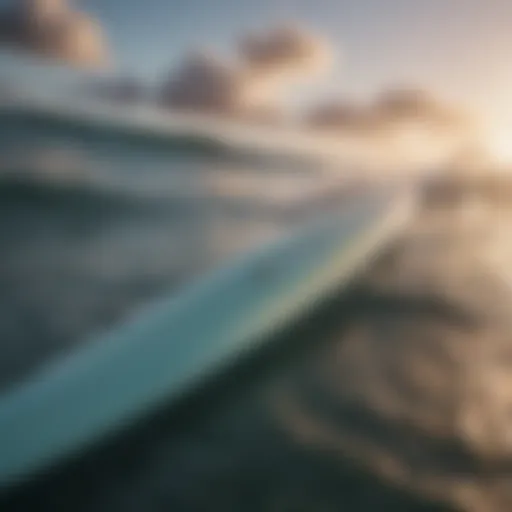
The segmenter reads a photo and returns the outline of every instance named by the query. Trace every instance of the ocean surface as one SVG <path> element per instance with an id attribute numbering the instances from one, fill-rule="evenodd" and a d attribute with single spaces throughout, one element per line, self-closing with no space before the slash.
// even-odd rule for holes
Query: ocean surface
<path id="1" fill-rule="evenodd" d="M 4 510 L 163 511 L 271 511 L 506 512 L 512 509 L 511 367 L 512 239 L 512 181 L 506 177 L 451 175 L 447 168 L 444 178 L 424 189 L 416 220 L 347 291 L 287 335 L 287 347 L 304 347 L 284 354 L 258 371 L 247 368 L 204 399 L 199 399 L 176 412 L 167 411 L 78 464 L 67 467 L 51 482 L 14 497 Z M 75 129 L 27 115 L 0 115 L 0 389 L 5 389 L 47 359 L 128 316 L 139 307 L 160 294 L 172 292 L 230 258 L 280 236 L 339 206 L 340 202 L 356 193 L 343 171 L 311 160 L 229 150 L 225 145 L 189 139 L 164 144 Z"/>
<path id="2" fill-rule="evenodd" d="M 164 293 L 169 293 L 233 257 L 279 237 L 338 206 L 349 188 L 343 174 L 317 160 L 231 148 L 220 141 L 205 141 L 200 138 L 130 138 L 111 130 L 85 129 L 80 124 L 66 123 L 47 115 L 39 116 L 30 112 L 4 111 L 0 115 L 0 334 L 2 345 L 0 361 L 0 388 L 30 371 L 48 357 L 125 318 L 144 303 Z"/>

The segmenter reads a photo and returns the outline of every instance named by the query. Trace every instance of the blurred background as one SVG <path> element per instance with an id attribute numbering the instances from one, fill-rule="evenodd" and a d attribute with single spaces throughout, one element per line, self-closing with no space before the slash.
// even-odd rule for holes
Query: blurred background
<path id="1" fill-rule="evenodd" d="M 464 361 L 466 373 L 484 339 L 509 339 L 508 318 L 510 276 L 509 260 L 512 141 L 512 3 L 506 0 L 433 0 L 426 2 L 391 0 L 170 1 L 166 0 L 0 0 L 0 390 L 6 390 L 57 354 L 126 319 L 154 298 L 178 290 L 212 269 L 339 208 L 345 199 L 372 187 L 412 184 L 423 192 L 419 217 L 398 245 L 383 249 L 383 256 L 360 282 L 365 291 L 394 296 L 397 303 L 384 319 L 387 335 L 372 332 L 379 306 L 369 310 L 354 333 L 337 337 L 361 342 L 344 344 L 337 374 L 345 390 L 337 400 L 363 401 L 366 407 L 408 427 L 417 423 L 431 436 L 464 438 L 479 453 L 508 452 L 507 384 L 488 384 L 500 378 L 493 362 L 482 374 L 482 402 L 500 402 L 491 412 L 468 405 L 460 414 L 459 405 L 473 400 L 465 379 L 447 382 L 445 389 L 458 389 L 449 405 L 438 405 L 447 369 L 443 362 Z M 426 459 L 383 439 L 379 440 L 405 465 L 372 450 L 369 466 L 395 483 L 473 511 L 509 511 L 506 490 L 474 490 L 468 482 L 479 472 L 456 482 L 438 475 L 461 469 L 445 454 Z M 407 298 L 454 303 L 488 331 L 471 330 L 471 358 L 453 339 L 458 337 L 443 324 L 400 306 Z M 427 469 L 420 486 L 411 483 L 408 464 Z M 339 495 L 324 509 L 314 499 L 306 510 L 343 510 Z M 347 377 L 352 363 L 367 369 L 371 378 Z M 421 383 L 412 384 L 406 366 L 422 368 Z M 394 363 L 372 344 L 384 337 Z M 397 505 L 389 495 L 390 510 L 417 510 L 416 505 Z M 302 421 L 287 414 L 286 427 L 297 431 Z M 507 342 L 496 341 L 494 356 L 508 352 Z M 425 346 L 431 346 L 436 363 L 426 363 Z M 349 510 L 367 510 L 376 504 L 358 502 Z M 236 501 L 222 510 L 250 510 Z M 333 443 L 329 434 L 315 432 L 327 446 Z M 411 403 L 427 394 L 419 413 Z M 390 384 L 393 398 L 376 393 Z M 257 510 L 300 510 L 262 505 Z M 471 509 L 471 498 L 486 504 Z M 345 442 L 339 452 L 352 452 Z M 197 510 L 185 505 L 174 509 Z"/>

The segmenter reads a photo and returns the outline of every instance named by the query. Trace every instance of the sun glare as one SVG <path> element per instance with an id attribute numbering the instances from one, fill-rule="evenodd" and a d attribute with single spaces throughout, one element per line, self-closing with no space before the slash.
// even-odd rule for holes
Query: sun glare
<path id="1" fill-rule="evenodd" d="M 492 131 L 487 142 L 488 149 L 492 157 L 500 164 L 505 164 L 512 165 L 512 125 L 504 129 L 497 129 Z"/>

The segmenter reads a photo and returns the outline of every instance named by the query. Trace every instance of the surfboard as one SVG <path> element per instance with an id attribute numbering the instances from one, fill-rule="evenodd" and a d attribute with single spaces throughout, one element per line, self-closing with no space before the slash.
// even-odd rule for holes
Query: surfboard
<path id="1" fill-rule="evenodd" d="M 142 419 L 164 405 L 169 406 L 208 379 L 227 371 L 265 348 L 275 333 L 308 314 L 311 306 L 345 285 L 405 226 L 412 214 L 415 202 L 413 194 L 399 190 L 376 190 L 360 194 L 333 214 L 256 251 L 245 255 L 192 283 L 177 296 L 165 297 L 149 306 L 121 325 L 94 338 L 71 354 L 53 361 L 29 379 L 0 397 L 0 487 L 13 485 L 82 450 L 131 423 Z"/>

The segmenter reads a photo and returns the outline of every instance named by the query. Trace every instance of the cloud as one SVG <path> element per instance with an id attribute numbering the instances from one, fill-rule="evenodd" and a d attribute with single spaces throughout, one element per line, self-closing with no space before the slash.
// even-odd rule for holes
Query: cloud
<path id="1" fill-rule="evenodd" d="M 327 102 L 316 107 L 306 114 L 305 124 L 318 129 L 333 130 L 359 131 L 362 129 L 368 128 L 371 123 L 370 114 L 368 110 L 358 105 L 348 102 Z"/>
<path id="2" fill-rule="evenodd" d="M 400 173 L 405 169 L 421 169 L 426 167 L 442 165 L 459 155 L 473 145 L 477 134 L 477 123 L 464 111 L 441 101 L 434 96 L 420 89 L 396 88 L 385 92 L 373 101 L 365 104 L 335 101 L 327 102 L 317 106 L 305 115 L 303 125 L 315 133 L 331 137 L 340 144 L 344 141 L 361 148 L 363 153 L 372 159 L 371 165 L 377 170 L 397 169 Z"/>
<path id="3" fill-rule="evenodd" d="M 237 104 L 243 79 L 240 72 L 219 56 L 210 51 L 193 51 L 184 58 L 179 69 L 171 73 L 162 88 L 161 99 L 164 104 L 179 108 L 212 112 L 229 112 Z"/>
<path id="4" fill-rule="evenodd" d="M 287 116 L 287 99 L 295 87 L 319 78 L 330 69 L 334 61 L 334 52 L 330 45 L 319 36 L 303 28 L 286 26 L 267 30 L 257 34 L 247 34 L 240 38 L 235 46 L 232 60 L 208 50 L 193 52 L 184 58 L 179 68 L 170 73 L 160 89 L 160 100 L 162 105 L 176 109 L 240 119 L 250 122 L 283 123 Z M 372 101 L 362 104 L 346 101 L 326 101 L 303 115 L 301 128 L 310 132 L 311 136 L 321 135 L 322 141 L 342 152 L 359 165 L 379 171 L 392 169 L 401 172 L 405 169 L 419 169 L 445 161 L 467 146 L 469 125 L 467 117 L 421 89 L 397 87 L 387 91 Z"/>
<path id="5" fill-rule="evenodd" d="M 177 109 L 212 113 L 231 116 L 274 121 L 282 117 L 284 106 L 283 95 L 293 87 L 318 76 L 320 72 L 328 69 L 332 57 L 329 45 L 316 35 L 298 27 L 284 26 L 257 35 L 249 34 L 241 38 L 235 48 L 235 58 L 228 60 L 209 50 L 194 52 L 185 57 L 180 67 L 165 80 L 160 95 L 162 104 Z"/>
<path id="6" fill-rule="evenodd" d="M 385 92 L 372 103 L 368 105 L 359 105 L 348 102 L 329 102 L 316 107 L 306 115 L 305 122 L 311 127 L 327 130 L 347 131 L 362 130 L 376 134 L 381 134 L 398 130 L 410 130 L 416 128 L 424 130 L 447 131 L 462 131 L 470 126 L 471 122 L 466 113 L 437 99 L 432 95 L 420 89 L 404 88 L 395 88 Z"/>
<path id="7" fill-rule="evenodd" d="M 90 16 L 72 9 L 65 0 L 23 0 L 3 12 L 0 16 L 0 43 L 21 47 L 26 50 L 45 56 L 57 59 L 76 66 L 93 67 L 106 65 L 109 59 L 106 41 L 100 24 Z"/>
<path id="8" fill-rule="evenodd" d="M 271 74 L 275 73 L 307 77 L 326 70 L 332 65 L 333 55 L 331 46 L 318 35 L 298 26 L 287 25 L 256 34 L 249 34 L 240 39 L 238 51 L 246 66 L 250 69 L 252 73 Z"/>
<path id="9" fill-rule="evenodd" d="M 446 128 L 451 129 L 460 128 L 469 121 L 467 115 L 459 109 L 445 103 L 436 98 L 424 90 L 411 88 L 395 88 L 382 94 L 373 107 L 375 121 L 384 123 L 391 122 L 410 122 L 425 123 L 437 128 Z"/>

